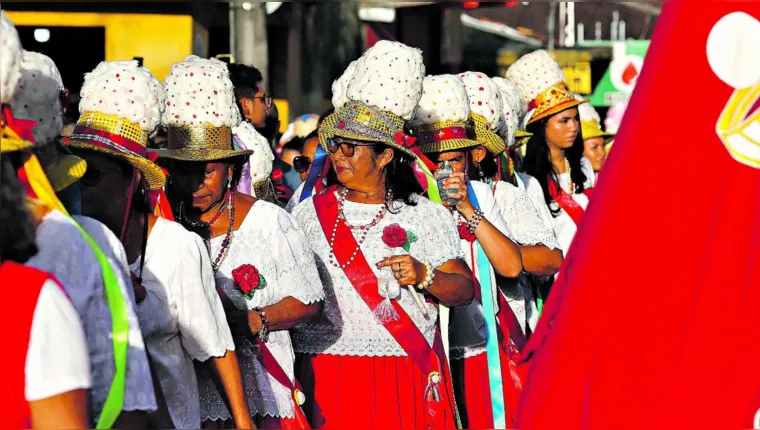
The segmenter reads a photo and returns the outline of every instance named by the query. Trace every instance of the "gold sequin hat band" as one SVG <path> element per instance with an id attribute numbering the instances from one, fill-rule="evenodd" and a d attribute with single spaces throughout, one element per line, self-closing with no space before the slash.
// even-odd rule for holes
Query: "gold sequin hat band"
<path id="1" fill-rule="evenodd" d="M 74 130 L 68 140 L 64 141 L 65 145 L 76 148 L 86 149 L 121 158 L 142 172 L 150 191 L 162 188 L 166 180 L 166 176 L 162 169 L 147 158 L 147 151 L 148 133 L 142 129 L 139 125 L 117 116 L 94 111 L 86 111 L 80 117 Z"/>
<path id="2" fill-rule="evenodd" d="M 198 126 L 168 127 L 168 144 L 167 149 L 158 150 L 159 157 L 185 161 L 210 161 L 221 160 L 235 157 L 250 156 L 255 151 L 251 150 L 238 150 L 234 148 L 233 143 L 232 131 L 230 127 L 215 127 L 209 124 Z"/>
<path id="3" fill-rule="evenodd" d="M 424 154 L 461 150 L 477 147 L 480 143 L 471 138 L 472 131 L 466 122 L 443 121 L 442 122 L 421 126 L 413 130 L 413 136 L 417 138 L 420 149 Z"/>

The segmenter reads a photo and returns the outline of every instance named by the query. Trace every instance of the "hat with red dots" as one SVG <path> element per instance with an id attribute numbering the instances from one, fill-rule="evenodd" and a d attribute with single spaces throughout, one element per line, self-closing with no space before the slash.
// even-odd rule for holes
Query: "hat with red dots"
<path id="1" fill-rule="evenodd" d="M 486 147 L 492 154 L 499 154 L 505 150 L 506 144 L 499 134 L 504 126 L 504 116 L 500 88 L 487 75 L 477 72 L 466 72 L 459 75 L 463 80 L 470 104 L 470 115 L 475 133 L 476 140 Z"/>

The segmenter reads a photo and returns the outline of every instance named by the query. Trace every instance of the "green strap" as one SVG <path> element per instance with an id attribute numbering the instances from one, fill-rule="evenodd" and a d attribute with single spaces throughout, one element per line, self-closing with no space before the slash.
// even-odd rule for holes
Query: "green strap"
<path id="1" fill-rule="evenodd" d="M 540 288 L 536 288 L 536 292 L 537 298 L 536 296 L 537 312 L 539 318 L 540 318 L 543 308 L 544 300 Z"/>
<path id="2" fill-rule="evenodd" d="M 110 429 L 122 411 L 124 401 L 125 383 L 129 325 L 127 317 L 127 306 L 117 279 L 106 256 L 89 234 L 72 218 L 72 220 L 95 254 L 101 269 L 106 297 L 112 320 L 112 337 L 115 368 L 114 377 L 96 427 L 98 429 Z"/>

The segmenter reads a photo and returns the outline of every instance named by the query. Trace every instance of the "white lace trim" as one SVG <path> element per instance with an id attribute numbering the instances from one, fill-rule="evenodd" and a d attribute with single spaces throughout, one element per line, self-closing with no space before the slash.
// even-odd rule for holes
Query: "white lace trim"
<path id="1" fill-rule="evenodd" d="M 350 356 L 406 356 L 405 352 L 382 325 L 358 294 L 343 271 L 329 264 L 330 248 L 325 234 L 321 228 L 311 197 L 298 205 L 292 213 L 304 230 L 315 252 L 326 295 L 324 310 L 319 320 L 302 324 L 292 333 L 295 350 L 302 353 L 327 354 Z M 362 252 L 375 275 L 379 274 L 376 263 L 389 256 L 406 254 L 401 248 L 390 248 L 382 242 L 383 229 L 390 224 L 397 224 L 416 235 L 418 240 L 411 245 L 410 254 L 419 261 L 427 261 L 434 267 L 438 267 L 450 260 L 463 258 L 456 224 L 447 209 L 419 196 L 416 206 L 407 206 L 400 202 L 394 202 L 394 213 L 388 213 L 380 223 L 371 230 L 361 248 Z M 437 322 L 437 310 L 433 304 L 427 304 L 428 317 L 423 316 L 407 288 L 402 288 L 398 301 L 432 346 Z M 350 224 L 357 225 L 369 223 L 378 212 L 380 205 L 361 204 L 347 201 L 345 205 L 345 214 Z"/>
<path id="2" fill-rule="evenodd" d="M 239 309 L 250 309 L 276 304 L 289 296 L 307 304 L 324 300 L 325 296 L 313 254 L 306 237 L 290 215 L 275 205 L 259 200 L 253 206 L 233 238 L 228 253 L 216 275 L 216 281 Z M 251 415 L 292 418 L 295 414 L 290 390 L 278 382 L 263 367 L 257 357 L 259 347 L 242 338 L 236 338 L 235 343 L 249 409 Z M 230 414 L 219 392 L 206 371 L 198 371 L 201 406 L 201 420 L 230 419 Z M 290 333 L 286 330 L 270 332 L 267 346 L 290 379 L 294 380 L 294 354 L 291 343 Z M 233 270 L 245 264 L 253 265 L 265 279 L 267 286 L 255 292 L 249 301 L 235 286 L 232 277 Z M 211 239 L 211 255 L 218 255 L 224 235 Z"/>
<path id="3" fill-rule="evenodd" d="M 542 244 L 551 249 L 559 248 L 554 232 L 545 225 L 527 192 L 506 182 L 500 181 L 495 184 L 494 195 L 510 230 L 519 244 L 525 246 Z"/>

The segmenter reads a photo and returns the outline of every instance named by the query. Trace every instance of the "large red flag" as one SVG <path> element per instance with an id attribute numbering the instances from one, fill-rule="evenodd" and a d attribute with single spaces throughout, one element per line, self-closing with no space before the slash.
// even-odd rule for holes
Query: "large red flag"
<path id="1" fill-rule="evenodd" d="M 758 424 L 760 403 L 760 131 L 760 118 L 753 113 L 760 87 L 760 3 L 707 2 L 674 0 L 665 3 L 641 75 L 605 170 L 537 329 L 526 351 L 532 363 L 518 416 L 519 428 L 750 428 Z"/>

